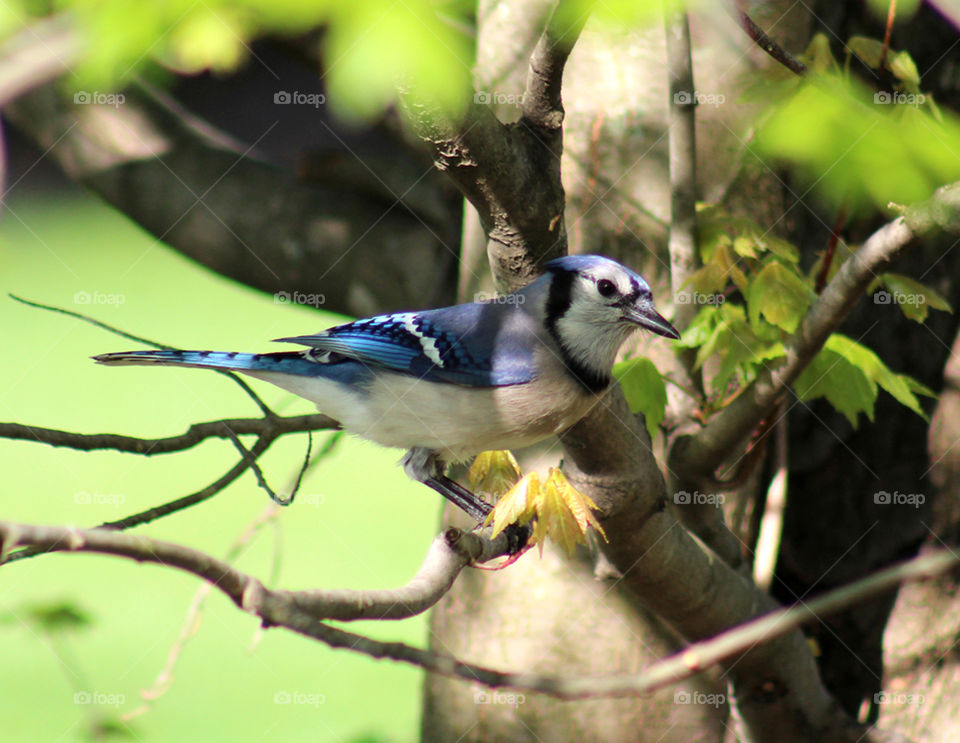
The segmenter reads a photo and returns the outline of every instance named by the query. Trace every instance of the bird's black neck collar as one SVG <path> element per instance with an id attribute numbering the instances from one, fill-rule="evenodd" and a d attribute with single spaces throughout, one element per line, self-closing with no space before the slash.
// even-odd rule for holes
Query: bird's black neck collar
<path id="1" fill-rule="evenodd" d="M 545 327 L 558 346 L 564 364 L 568 371 L 585 390 L 594 394 L 600 393 L 609 386 L 612 380 L 608 370 L 598 370 L 572 355 L 568 347 L 564 342 L 557 326 L 559 321 L 569 310 L 572 303 L 574 283 L 577 277 L 575 272 L 557 269 L 552 269 L 554 277 L 548 293 L 545 309 Z"/>

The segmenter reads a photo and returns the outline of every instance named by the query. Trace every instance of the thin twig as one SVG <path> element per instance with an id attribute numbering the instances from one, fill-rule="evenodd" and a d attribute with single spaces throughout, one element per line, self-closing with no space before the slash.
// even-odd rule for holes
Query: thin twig
<path id="1" fill-rule="evenodd" d="M 272 489 L 269 485 L 263 472 L 257 463 L 255 457 L 251 458 L 251 454 L 237 436 L 231 431 L 227 429 L 228 436 L 232 441 L 244 460 L 250 458 L 249 467 L 254 474 L 259 486 L 266 492 L 272 501 L 281 505 L 286 505 Z"/>
<path id="2" fill-rule="evenodd" d="M 752 40 L 770 56 L 785 67 L 796 74 L 802 76 L 808 73 L 807 67 L 773 40 L 756 24 L 746 12 L 741 9 L 737 8 L 735 14 L 741 26 Z"/>
<path id="3" fill-rule="evenodd" d="M 132 341 L 163 350 L 177 350 L 171 346 L 165 345 L 119 329 L 101 321 L 78 312 L 36 302 L 22 298 L 11 293 L 10 298 L 25 305 L 74 318 L 93 325 L 114 334 Z"/>
<path id="4" fill-rule="evenodd" d="M 108 530 L 123 531 L 159 519 L 195 505 L 209 499 L 224 489 L 242 475 L 254 460 L 267 450 L 276 437 L 263 434 L 257 441 L 254 447 L 237 463 L 220 478 L 201 490 L 170 502 L 139 512 L 115 521 L 105 522 L 95 528 Z M 37 547 L 29 547 L 10 554 L 3 562 L 13 562 L 43 554 L 47 551 Z"/>
<path id="5" fill-rule="evenodd" d="M 845 202 L 839 208 L 826 248 L 823 258 L 821 268 L 816 279 L 815 290 L 817 294 L 821 294 L 826 285 L 831 265 L 835 257 L 836 248 L 840 239 L 840 234 L 843 228 L 847 218 L 847 206 Z"/>
<path id="6" fill-rule="evenodd" d="M 321 413 L 288 417 L 225 419 L 193 424 L 185 433 L 168 437 L 150 439 L 114 434 L 82 434 L 15 423 L 0 423 L 0 438 L 26 440 L 58 447 L 68 447 L 79 451 L 112 450 L 148 456 L 184 451 L 210 438 L 229 438 L 226 428 L 238 435 L 278 435 L 339 428 L 339 422 Z"/>
<path id="7" fill-rule="evenodd" d="M 881 54 L 878 66 L 878 70 L 884 70 L 888 54 L 890 47 L 890 43 L 896 12 L 896 0 L 890 0 L 885 32 Z"/>

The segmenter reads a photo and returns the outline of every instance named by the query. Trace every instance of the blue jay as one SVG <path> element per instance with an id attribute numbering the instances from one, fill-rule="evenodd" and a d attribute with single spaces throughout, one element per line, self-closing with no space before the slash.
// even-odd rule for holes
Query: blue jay
<path id="1" fill-rule="evenodd" d="M 345 430 L 385 446 L 408 448 L 401 464 L 410 477 L 431 487 L 479 521 L 492 507 L 444 474 L 445 463 L 465 460 L 485 450 L 522 448 L 571 427 L 588 412 L 612 381 L 611 370 L 620 346 L 640 326 L 668 338 L 679 339 L 678 331 L 656 311 L 649 286 L 640 275 L 607 257 L 575 254 L 546 262 L 543 276 L 513 294 L 495 299 L 424 311 L 381 315 L 322 330 L 318 334 L 277 339 L 307 347 L 302 351 L 255 354 L 228 352 L 159 350 L 110 353 L 93 357 L 102 364 L 153 364 L 233 370 L 269 382 L 314 402 L 321 411 L 340 421 Z"/>

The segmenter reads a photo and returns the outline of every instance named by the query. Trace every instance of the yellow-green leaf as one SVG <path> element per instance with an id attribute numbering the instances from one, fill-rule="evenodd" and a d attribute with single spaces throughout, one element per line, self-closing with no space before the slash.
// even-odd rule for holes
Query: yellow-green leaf
<path id="1" fill-rule="evenodd" d="M 805 314 L 813 298 L 813 291 L 794 271 L 777 261 L 770 261 L 754 278 L 749 289 L 748 304 L 750 323 L 757 330 L 761 315 L 770 323 L 790 333 L 794 332 Z"/>
<path id="2" fill-rule="evenodd" d="M 492 536 L 495 537 L 511 524 L 516 523 L 527 523 L 533 516 L 537 507 L 537 502 L 542 498 L 542 491 L 538 474 L 532 471 L 525 476 L 500 498 L 485 521 L 485 525 L 493 524 Z"/>
<path id="3" fill-rule="evenodd" d="M 467 474 L 467 480 L 471 489 L 497 497 L 502 496 L 522 478 L 522 472 L 513 454 L 507 450 L 481 452 L 474 460 Z"/>

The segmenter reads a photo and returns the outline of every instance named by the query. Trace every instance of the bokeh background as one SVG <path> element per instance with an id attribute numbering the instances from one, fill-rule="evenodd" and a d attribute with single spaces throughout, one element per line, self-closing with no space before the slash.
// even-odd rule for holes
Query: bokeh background
<path id="1" fill-rule="evenodd" d="M 260 631 L 258 623 L 214 591 L 184 629 L 201 581 L 176 571 L 104 557 L 52 554 L 6 567 L 0 582 L 0 653 L 5 671 L 0 680 L 0 715 L 6 740 L 79 741 L 94 735 L 142 740 L 410 741 L 418 737 L 420 671 L 329 648 L 279 630 Z M 32 168 L 40 152 L 18 151 L 12 189 L 0 227 L 0 319 L 5 347 L 0 359 L 0 420 L 88 433 L 111 432 L 151 438 L 181 433 L 193 422 L 258 415 L 255 405 L 229 378 L 198 370 L 98 367 L 90 355 L 133 348 L 137 345 L 79 320 L 19 304 L 8 294 L 82 313 L 151 339 L 184 348 L 260 351 L 276 348 L 269 339 L 311 332 L 344 319 L 331 313 L 285 304 L 220 277 L 180 256 L 92 196 L 56 180 L 43 166 Z M 414 573 L 436 529 L 439 500 L 431 491 L 410 482 L 396 465 L 401 453 L 343 436 L 331 455 L 309 471 L 294 506 L 274 511 L 248 539 L 236 566 L 280 587 L 383 588 L 402 584 Z M 228 470 L 239 456 L 229 440 L 211 440 L 183 453 L 146 457 L 110 452 L 85 453 L 5 439 L 0 447 L 0 466 L 5 478 L 5 519 L 92 526 L 198 491 Z M 272 506 L 250 471 L 212 500 L 137 530 L 222 557 Z M 306 454 L 305 435 L 278 440 L 260 462 L 274 489 L 287 492 Z M 377 638 L 425 644 L 426 622 L 420 617 L 398 622 L 363 622 L 349 628 Z M 140 692 L 152 687 L 183 631 L 189 634 L 166 690 L 145 712 L 122 724 L 120 718 L 145 704 Z M 308 403 L 263 383 L 251 381 L 265 401 L 284 414 L 315 412 Z M 316 453 L 331 434 L 318 432 L 313 439 Z"/>

